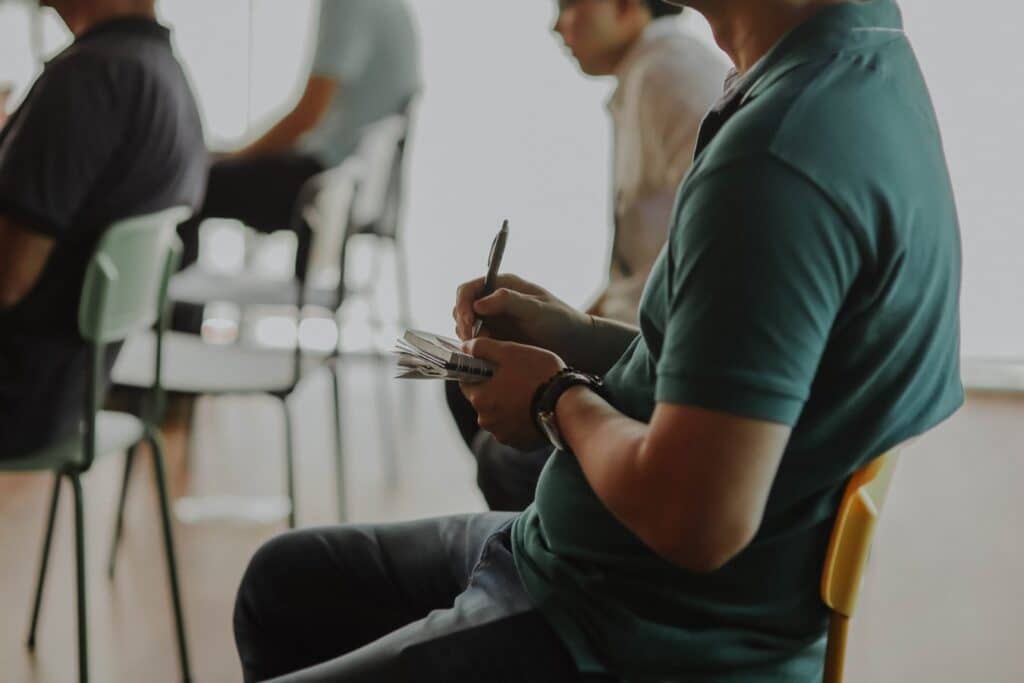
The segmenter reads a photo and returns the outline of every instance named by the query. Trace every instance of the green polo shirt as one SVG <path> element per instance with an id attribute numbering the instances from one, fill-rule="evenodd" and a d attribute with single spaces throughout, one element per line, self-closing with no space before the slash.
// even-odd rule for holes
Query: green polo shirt
<path id="1" fill-rule="evenodd" d="M 835 513 L 849 475 L 880 453 L 934 426 L 955 411 L 964 399 L 959 373 L 960 240 L 952 189 L 935 116 L 926 87 L 893 0 L 877 0 L 827 7 L 783 38 L 704 123 L 695 164 L 679 192 L 669 240 L 651 275 L 640 309 L 641 334 L 605 378 L 612 402 L 622 413 L 647 422 L 657 402 L 696 406 L 793 427 L 754 542 L 718 571 L 699 576 L 659 558 L 613 517 L 593 492 L 572 454 L 555 452 L 541 476 L 535 501 L 513 527 L 513 551 L 523 583 L 586 671 L 604 671 L 638 681 L 680 675 L 687 681 L 820 681 L 827 612 L 819 596 L 820 575 Z"/>

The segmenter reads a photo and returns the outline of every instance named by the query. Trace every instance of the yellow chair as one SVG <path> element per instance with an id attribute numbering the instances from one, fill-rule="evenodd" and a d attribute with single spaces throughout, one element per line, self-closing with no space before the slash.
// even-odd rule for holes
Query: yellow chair
<path id="1" fill-rule="evenodd" d="M 856 605 L 863 572 L 866 564 L 878 519 L 888 491 L 899 453 L 893 450 L 877 458 L 854 474 L 847 486 L 833 530 L 825 562 L 821 587 L 823 600 L 831 610 L 823 683 L 841 683 L 843 678 L 849 623 Z"/>

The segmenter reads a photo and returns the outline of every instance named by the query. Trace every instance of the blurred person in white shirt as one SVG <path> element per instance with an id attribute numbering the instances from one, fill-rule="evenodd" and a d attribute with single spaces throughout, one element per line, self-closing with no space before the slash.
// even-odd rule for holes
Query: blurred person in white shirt
<path id="1" fill-rule="evenodd" d="M 612 191 L 614 216 L 608 282 L 587 313 L 636 325 L 641 295 L 648 276 L 665 241 L 677 189 L 692 163 L 698 131 L 704 116 L 720 96 L 730 66 L 724 54 L 698 36 L 696 13 L 658 0 L 558 0 L 554 30 L 586 76 L 615 78 L 616 87 L 607 105 L 613 125 Z M 478 483 L 490 508 L 497 510 L 521 510 L 533 500 L 535 485 L 550 449 L 527 453 L 498 443 L 493 436 L 479 428 L 476 415 L 455 383 L 446 384 L 446 397 L 462 436 L 478 461 Z"/>

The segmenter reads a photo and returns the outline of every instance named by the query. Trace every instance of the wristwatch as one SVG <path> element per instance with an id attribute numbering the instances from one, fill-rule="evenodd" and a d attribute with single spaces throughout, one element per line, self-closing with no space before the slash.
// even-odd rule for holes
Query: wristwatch
<path id="1" fill-rule="evenodd" d="M 558 426 L 555 411 L 559 399 L 563 393 L 571 387 L 580 385 L 587 386 L 600 395 L 604 395 L 604 386 L 602 381 L 599 377 L 571 368 L 564 368 L 539 387 L 534 395 L 532 403 L 532 412 L 536 424 L 540 432 L 545 435 L 555 448 L 569 453 L 570 449 L 564 439 Z"/>

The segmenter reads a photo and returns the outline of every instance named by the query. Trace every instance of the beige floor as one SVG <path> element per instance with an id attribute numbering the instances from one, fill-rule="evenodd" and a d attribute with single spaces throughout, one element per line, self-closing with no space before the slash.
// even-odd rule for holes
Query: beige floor
<path id="1" fill-rule="evenodd" d="M 1024 498 L 1017 493 L 1024 479 L 1024 398 L 973 395 L 960 414 L 914 446 L 903 458 L 883 521 L 852 637 L 849 681 L 1008 682 L 1024 680 L 1024 587 L 1024 544 L 1020 530 Z M 175 681 L 178 675 L 149 468 L 138 470 L 129 504 L 126 537 L 117 580 L 108 583 L 103 570 L 121 461 L 116 456 L 100 463 L 86 480 L 89 549 L 90 621 L 93 678 L 100 682 Z M 482 509 L 471 467 L 447 421 L 436 386 L 417 385 L 409 396 L 390 395 L 387 407 L 406 427 L 385 432 L 399 443 L 393 479 L 382 451 L 375 380 L 368 367 L 350 367 L 345 392 L 347 475 L 352 520 L 377 521 Z M 23 645 L 50 481 L 47 477 L 30 475 L 0 477 L 0 681 L 74 681 L 75 663 L 69 496 L 63 500 L 36 655 L 28 656 Z M 230 613 L 235 587 L 251 552 L 283 525 L 209 521 L 176 526 L 189 635 L 197 681 L 233 681 L 239 678 L 230 628 Z M 179 456 L 170 460 L 174 494 L 264 496 L 282 491 L 280 412 L 271 398 L 204 399 L 198 408 L 195 458 L 190 469 Z M 299 520 L 302 525 L 331 523 L 335 517 L 326 380 L 314 376 L 297 394 L 293 405 L 298 425 Z"/>

